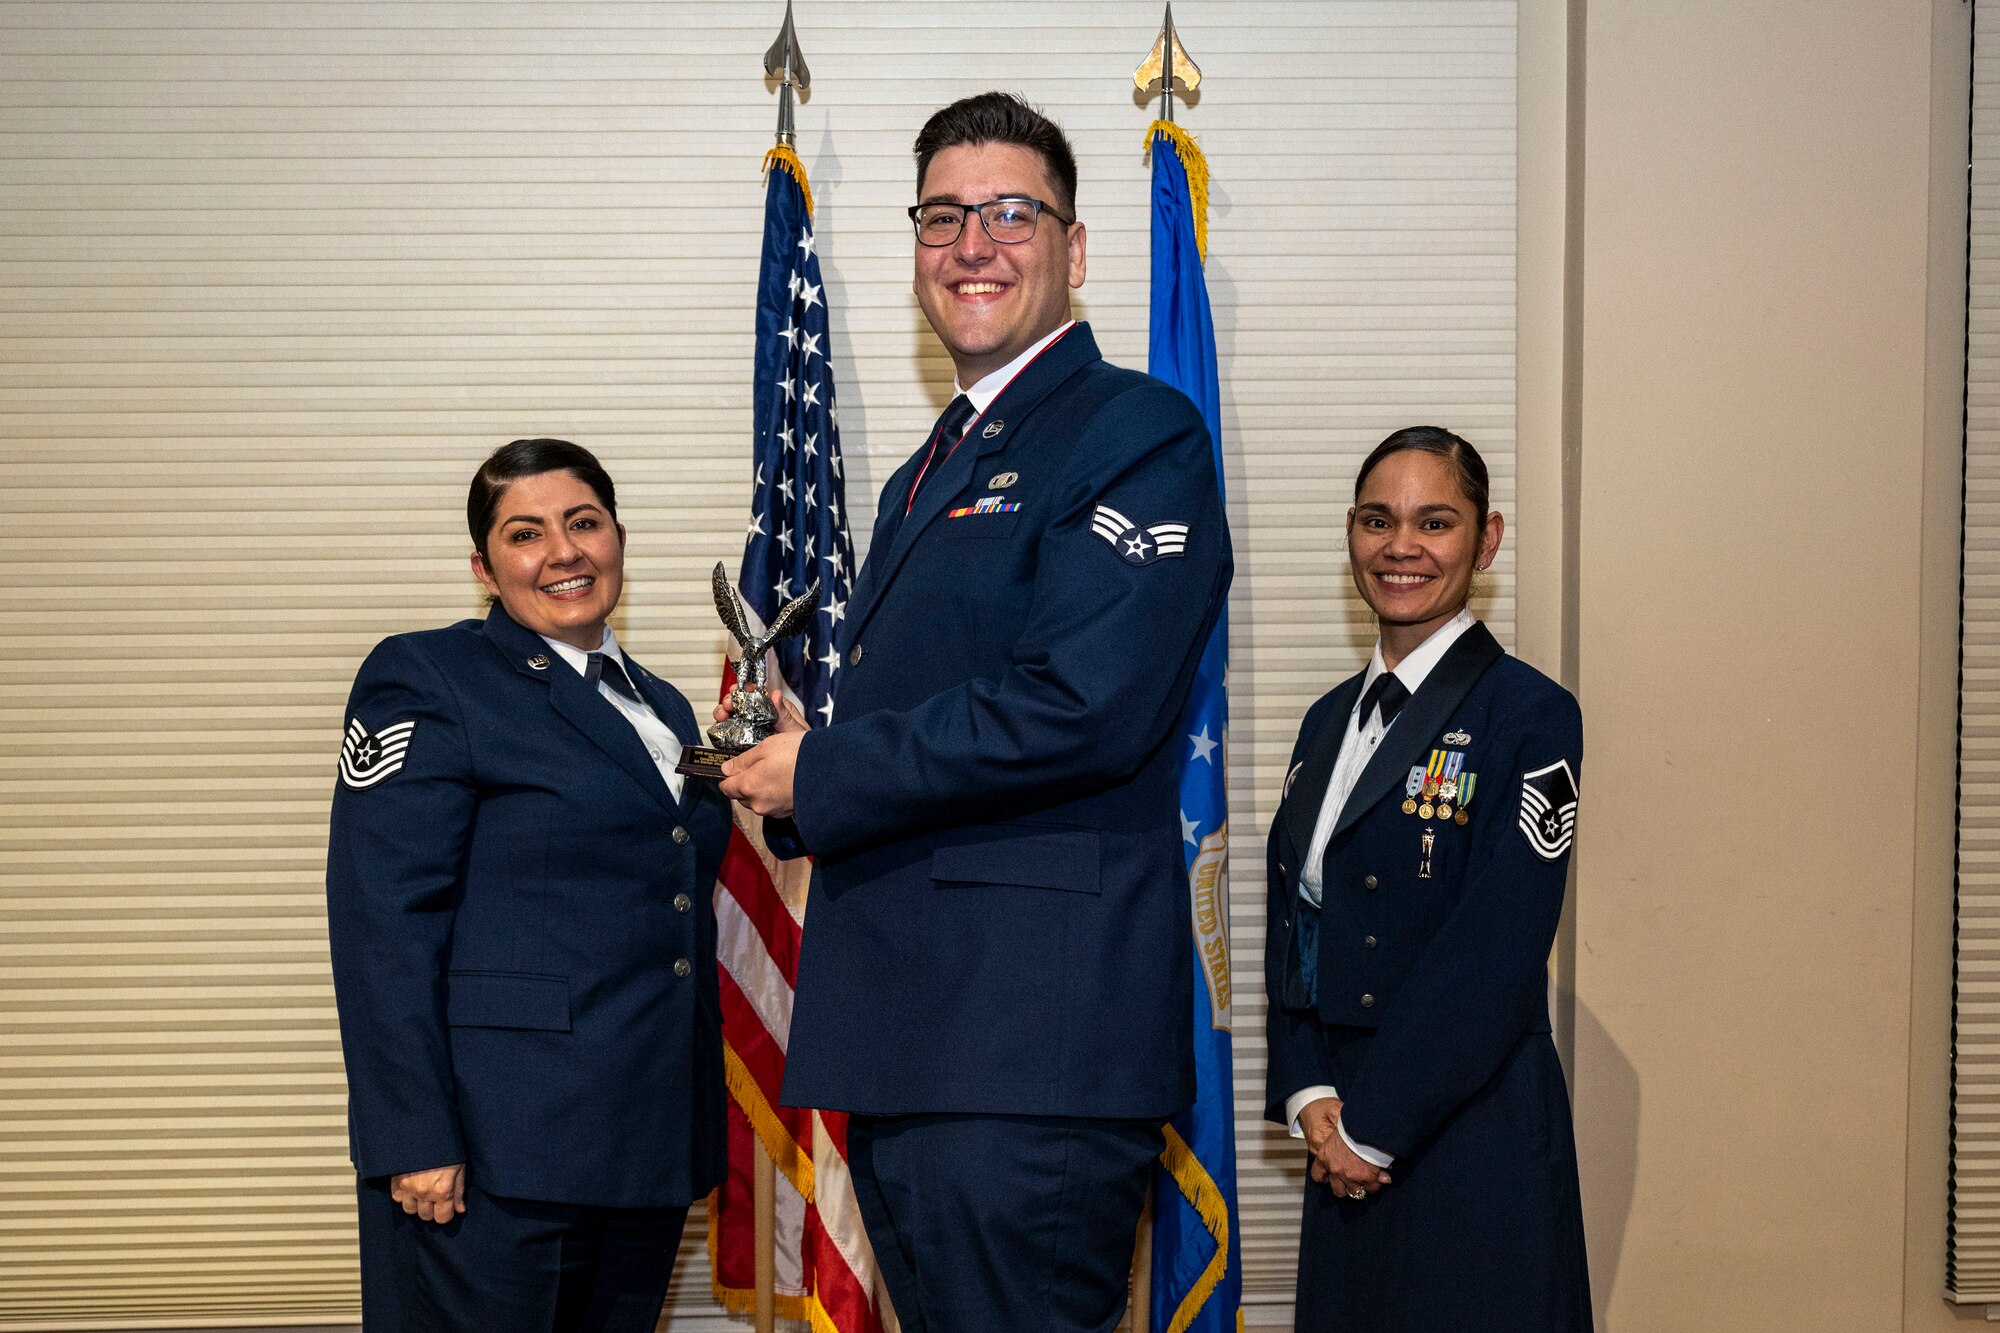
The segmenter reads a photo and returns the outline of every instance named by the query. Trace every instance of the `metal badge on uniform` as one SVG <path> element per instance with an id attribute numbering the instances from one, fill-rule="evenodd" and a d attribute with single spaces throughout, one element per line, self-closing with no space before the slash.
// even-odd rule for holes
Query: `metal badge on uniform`
<path id="1" fill-rule="evenodd" d="M 1463 752 L 1447 752 L 1445 765 L 1438 788 L 1437 818 L 1448 819 L 1452 817 L 1451 803 L 1458 794 L 1458 774 L 1462 769 L 1465 757 Z"/>
<path id="2" fill-rule="evenodd" d="M 1289 797 L 1293 784 L 1303 767 L 1305 761 L 1300 761 L 1291 768 L 1284 780 L 1281 792 L 1281 801 Z"/>
<path id="3" fill-rule="evenodd" d="M 1476 773 L 1466 772 L 1458 779 L 1457 808 L 1454 819 L 1459 826 L 1466 826 L 1469 822 L 1468 807 L 1472 800 L 1476 781 Z"/>
<path id="4" fill-rule="evenodd" d="M 417 721 L 410 720 L 389 725 L 372 735 L 357 717 L 349 722 L 339 758 L 339 769 L 342 782 L 351 789 L 362 790 L 377 784 L 402 769 Z"/>
<path id="5" fill-rule="evenodd" d="M 550 665 L 549 658 L 544 655 L 537 654 L 526 659 L 526 664 L 532 669 L 539 671 L 547 669 Z"/>
<path id="6" fill-rule="evenodd" d="M 1441 785 L 1445 751 L 1433 749 L 1425 769 L 1425 778 L 1421 791 L 1423 801 L 1418 810 L 1420 817 L 1426 820 L 1434 818 L 1436 812 L 1433 802 Z"/>
<path id="7" fill-rule="evenodd" d="M 1434 845 L 1434 830 L 1427 828 L 1421 833 L 1421 856 L 1416 878 L 1423 880 L 1432 879 L 1432 856 Z"/>
<path id="8" fill-rule="evenodd" d="M 1403 813 L 1407 815 L 1417 814 L 1419 808 L 1417 798 L 1421 793 L 1425 784 L 1425 768 L 1421 765 L 1416 765 L 1411 768 L 1405 787 L 1406 798 L 1401 807 Z"/>
<path id="9" fill-rule="evenodd" d="M 1018 473 L 1013 471 L 1006 471 L 996 474 L 988 481 L 987 488 L 991 490 L 999 490 L 1004 489 L 1017 483 L 1019 479 Z"/>
<path id="10" fill-rule="evenodd" d="M 981 433 L 982 438 L 990 440 L 999 435 L 1004 428 L 1004 421 L 995 420 L 984 427 Z"/>
<path id="11" fill-rule="evenodd" d="M 1093 513 L 1092 530 L 1112 547 L 1127 564 L 1144 567 L 1160 559 L 1184 556 L 1190 527 L 1182 522 L 1162 522 L 1143 527 L 1107 506 L 1099 504 Z"/>
<path id="12" fill-rule="evenodd" d="M 1455 730 L 1446 734 L 1442 737 L 1442 744 L 1449 746 L 1466 746 L 1470 744 L 1472 739 L 1469 733 Z"/>
<path id="13" fill-rule="evenodd" d="M 1579 794 L 1569 762 L 1565 759 L 1524 775 L 1518 824 L 1531 849 L 1544 860 L 1554 861 L 1570 849 L 1573 839 Z"/>

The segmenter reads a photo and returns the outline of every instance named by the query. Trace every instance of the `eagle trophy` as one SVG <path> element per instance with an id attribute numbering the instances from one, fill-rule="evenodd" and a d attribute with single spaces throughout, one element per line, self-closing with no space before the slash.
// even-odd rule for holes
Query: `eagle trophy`
<path id="1" fill-rule="evenodd" d="M 728 697 L 731 716 L 710 728 L 708 735 L 715 748 L 735 754 L 747 750 L 773 734 L 779 713 L 767 693 L 769 666 L 767 655 L 772 645 L 805 630 L 817 607 L 819 584 L 817 578 L 802 595 L 786 603 L 762 635 L 753 634 L 749 613 L 727 576 L 722 562 L 715 564 L 712 581 L 715 604 L 722 622 L 742 648 L 742 656 L 735 662 L 736 681 Z"/>

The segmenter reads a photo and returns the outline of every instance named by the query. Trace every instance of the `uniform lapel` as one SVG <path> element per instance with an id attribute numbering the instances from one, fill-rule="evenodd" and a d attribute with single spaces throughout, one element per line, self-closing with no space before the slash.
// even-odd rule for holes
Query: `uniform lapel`
<path id="1" fill-rule="evenodd" d="M 1291 782 L 1283 803 L 1287 830 L 1297 854 L 1302 857 L 1311 846 L 1313 834 L 1338 757 L 1342 742 L 1365 675 L 1365 670 L 1337 687 L 1318 731 L 1308 739 L 1298 775 Z"/>
<path id="2" fill-rule="evenodd" d="M 1476 622 L 1449 649 L 1405 705 L 1357 781 L 1333 832 L 1336 839 L 1403 780 L 1480 677 L 1505 652 L 1482 622 Z"/>
<path id="3" fill-rule="evenodd" d="M 664 808 L 678 815 L 677 803 L 634 728 L 581 677 L 556 655 L 541 638 L 514 622 L 497 604 L 489 611 L 485 630 L 519 674 L 541 681 L 549 689 L 552 708 L 622 768 Z"/>
<path id="4" fill-rule="evenodd" d="M 628 652 L 623 654 L 629 672 L 646 703 L 667 726 L 684 748 L 702 744 L 703 740 L 691 708 L 676 695 L 670 694 L 660 681 L 634 660 Z M 691 811 L 696 779 L 683 775 L 681 794 L 678 801 L 679 811 L 684 819 Z M 653 770 L 658 775 L 657 764 Z"/>
<path id="5" fill-rule="evenodd" d="M 1087 325 L 1079 322 L 1022 369 L 981 416 L 968 427 L 967 438 L 941 463 L 933 463 L 907 515 L 897 527 L 886 551 L 871 550 L 851 605 L 849 643 L 860 635 L 918 537 L 969 482 L 980 458 L 1002 447 L 1018 426 L 1053 390 L 1084 366 L 1102 358 Z M 908 495 L 907 484 L 884 494 L 883 503 L 901 506 Z"/>

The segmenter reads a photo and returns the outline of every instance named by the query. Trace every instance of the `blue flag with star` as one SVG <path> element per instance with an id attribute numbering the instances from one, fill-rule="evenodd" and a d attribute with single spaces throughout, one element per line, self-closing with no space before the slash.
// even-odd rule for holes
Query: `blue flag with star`
<path id="1" fill-rule="evenodd" d="M 1197 1082 L 1196 1103 L 1170 1123 L 1155 1190 L 1150 1323 L 1152 1333 L 1233 1333 L 1240 1328 L 1241 1265 L 1236 1183 L 1228 920 L 1226 747 L 1228 619 L 1226 605 L 1201 659 L 1182 722 L 1180 801 L 1197 962 L 1191 1007 Z M 1206 241 L 1207 163 L 1191 137 L 1170 122 L 1156 120 L 1148 133 L 1152 159 L 1152 253 L 1149 372 L 1179 389 L 1201 410 L 1214 443 L 1218 486 L 1223 476 L 1216 344 L 1202 264 Z"/>
<path id="2" fill-rule="evenodd" d="M 784 603 L 819 581 L 819 610 L 807 631 L 775 646 L 782 676 L 816 726 L 831 722 L 835 626 L 843 616 L 855 569 L 846 520 L 828 314 L 803 165 L 789 147 L 779 147 L 767 156 L 767 195 L 757 308 L 753 390 L 754 470 L 752 510 L 738 584 L 745 603 L 768 626 Z"/>

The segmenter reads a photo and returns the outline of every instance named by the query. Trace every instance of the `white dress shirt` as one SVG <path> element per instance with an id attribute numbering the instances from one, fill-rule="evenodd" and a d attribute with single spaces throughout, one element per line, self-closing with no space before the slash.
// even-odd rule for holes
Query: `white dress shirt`
<path id="1" fill-rule="evenodd" d="M 596 685 L 599 695 L 616 708 L 635 730 L 675 799 L 680 800 L 686 778 L 675 771 L 682 752 L 681 741 L 643 700 L 636 702 L 626 698 L 601 679 Z M 543 636 L 550 648 L 581 675 L 587 675 L 588 652 Z M 630 680 L 637 674 L 624 658 L 612 629 L 607 625 L 599 652 L 616 661 Z"/>
<path id="2" fill-rule="evenodd" d="M 1300 896 L 1317 910 L 1321 901 L 1323 864 L 1326 849 L 1350 794 L 1388 730 L 1377 707 L 1364 720 L 1358 700 L 1348 719 L 1339 754 L 1320 809 L 1307 855 L 1301 867 Z M 1393 673 L 1413 696 L 1450 647 L 1477 622 L 1464 608 L 1400 661 Z M 1286 1099 L 1285 1112 L 1292 1137 L 1303 1137 L 1298 1115 L 1310 1102 L 1339 1095 L 1332 1085 L 1312 1085 Z M 1340 1136 L 1357 1155 L 1380 1168 L 1390 1166 L 1393 1156 L 1352 1139 L 1341 1125 Z M 1362 683 L 1362 696 L 1387 669 L 1378 638 Z"/>
<path id="3" fill-rule="evenodd" d="M 984 376 L 969 388 L 954 384 L 956 391 L 965 395 L 973 406 L 976 417 L 983 417 L 993 402 L 1019 372 L 1042 351 L 1074 326 L 1075 320 L 1069 320 L 1032 345 L 1004 366 Z"/>

